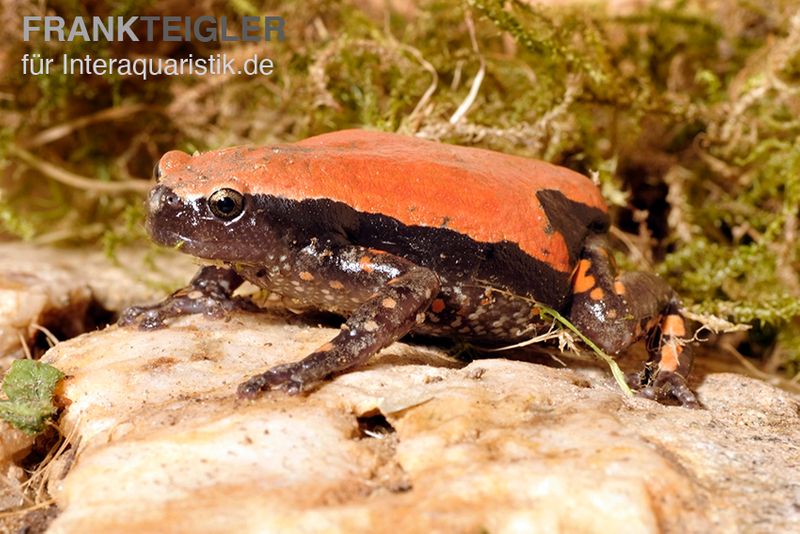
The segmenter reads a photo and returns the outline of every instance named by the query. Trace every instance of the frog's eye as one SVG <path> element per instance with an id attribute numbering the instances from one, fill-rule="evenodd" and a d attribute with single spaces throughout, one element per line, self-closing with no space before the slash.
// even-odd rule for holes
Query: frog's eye
<path id="1" fill-rule="evenodd" d="M 226 221 L 232 220 L 237 217 L 242 213 L 244 206 L 244 198 L 242 194 L 235 190 L 227 188 L 223 188 L 210 195 L 208 202 L 211 212 L 217 217 Z"/>
<path id="2" fill-rule="evenodd" d="M 162 175 L 160 167 L 158 162 L 154 165 L 153 172 L 153 176 L 156 181 L 160 179 Z"/>

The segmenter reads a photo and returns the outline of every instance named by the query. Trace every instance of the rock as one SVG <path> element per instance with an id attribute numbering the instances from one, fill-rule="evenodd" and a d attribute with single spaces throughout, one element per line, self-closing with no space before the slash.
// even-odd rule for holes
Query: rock
<path id="1" fill-rule="evenodd" d="M 799 530 L 800 399 L 758 381 L 729 373 L 707 374 L 696 389 L 705 410 L 690 410 L 622 396 L 606 369 L 583 365 L 567 369 L 501 359 L 480 360 L 464 366 L 434 350 L 397 343 L 383 351 L 366 366 L 339 376 L 299 398 L 272 391 L 256 401 L 237 400 L 234 389 L 241 380 L 274 364 L 295 360 L 331 338 L 335 331 L 265 314 L 236 314 L 228 322 L 188 316 L 167 329 L 147 332 L 113 327 L 56 345 L 44 358 L 69 376 L 61 392 L 66 406 L 60 422 L 63 432 L 74 436 L 74 462 L 63 480 L 51 479 L 51 491 L 62 512 L 49 529 L 51 533 L 180 531 L 471 532 L 770 532 Z"/>
<path id="2" fill-rule="evenodd" d="M 16 508 L 22 505 L 24 501 L 22 484 L 24 480 L 23 470 L 14 461 L 22 459 L 30 448 L 33 439 L 22 432 L 15 429 L 3 421 L 0 421 L 0 512 Z"/>
<path id="3" fill-rule="evenodd" d="M 118 263 L 113 263 L 101 252 L 38 247 L 19 243 L 2 243 L 0 247 L 0 370 L 6 368 L 12 359 L 23 356 L 22 344 L 36 344 L 34 338 L 48 332 L 63 340 L 100 326 L 113 319 L 113 313 L 131 304 L 157 300 L 165 295 L 165 287 L 176 287 L 188 280 L 195 268 L 191 259 L 181 255 L 159 255 L 153 263 L 145 263 L 145 251 L 124 250 L 119 253 Z"/>

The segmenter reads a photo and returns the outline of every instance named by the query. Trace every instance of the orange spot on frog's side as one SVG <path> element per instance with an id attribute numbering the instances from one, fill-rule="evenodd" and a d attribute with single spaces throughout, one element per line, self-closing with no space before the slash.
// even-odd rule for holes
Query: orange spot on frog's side
<path id="1" fill-rule="evenodd" d="M 303 280 L 305 281 L 309 281 L 314 280 L 314 276 L 310 273 L 306 271 L 303 271 L 299 273 L 299 277 Z"/>
<path id="2" fill-rule="evenodd" d="M 683 319 L 679 315 L 673 314 L 665 317 L 662 322 L 662 335 L 669 336 L 681 337 L 686 334 L 685 325 Z"/>
<path id="3" fill-rule="evenodd" d="M 591 266 L 591 261 L 587 259 L 582 259 L 579 263 L 573 285 L 573 293 L 582 293 L 591 290 L 596 284 L 594 276 L 587 274 L 589 269 Z"/>
<path id="4" fill-rule="evenodd" d="M 445 308 L 445 304 L 443 300 L 441 299 L 435 299 L 432 303 L 430 307 L 430 308 L 433 313 L 441 313 Z"/>
<path id="5" fill-rule="evenodd" d="M 600 300 L 604 297 L 604 293 L 603 289 L 599 287 L 595 287 L 590 293 L 590 298 L 596 301 Z"/>
<path id="6" fill-rule="evenodd" d="M 337 281 L 330 281 L 328 285 L 333 289 L 335 289 L 340 290 L 344 288 L 344 286 L 341 282 Z"/>
<path id="7" fill-rule="evenodd" d="M 614 290 L 617 295 L 623 295 L 626 293 L 626 289 L 624 285 L 621 281 L 617 280 L 614 283 Z"/>
<path id="8" fill-rule="evenodd" d="M 327 352 L 333 349 L 333 344 L 329 342 L 318 348 L 316 352 Z"/>
<path id="9" fill-rule="evenodd" d="M 372 257 L 365 255 L 359 259 L 359 265 L 362 271 L 369 273 L 373 271 L 372 262 Z"/>

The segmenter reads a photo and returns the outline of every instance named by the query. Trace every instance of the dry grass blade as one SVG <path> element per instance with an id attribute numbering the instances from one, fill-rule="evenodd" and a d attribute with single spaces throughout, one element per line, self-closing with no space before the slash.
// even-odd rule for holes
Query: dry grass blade
<path id="1" fill-rule="evenodd" d="M 480 67 L 471 85 L 468 95 L 449 119 L 450 124 L 456 124 L 463 118 L 474 103 L 479 91 L 485 75 L 486 67 L 485 61 L 479 49 L 475 31 L 475 27 L 470 12 L 466 10 L 465 19 L 473 49 L 480 62 Z"/>

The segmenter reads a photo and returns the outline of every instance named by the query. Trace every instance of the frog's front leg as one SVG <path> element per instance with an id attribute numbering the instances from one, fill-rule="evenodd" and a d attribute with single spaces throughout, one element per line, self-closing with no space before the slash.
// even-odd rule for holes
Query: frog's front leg
<path id="1" fill-rule="evenodd" d="M 424 320 L 424 313 L 439 290 L 440 284 L 436 273 L 397 256 L 361 247 L 349 247 L 337 253 L 338 259 L 321 263 L 316 266 L 316 272 L 306 272 L 306 278 L 320 277 L 343 292 L 338 296 L 344 300 L 360 294 L 364 299 L 350 315 L 337 336 L 300 361 L 274 367 L 262 374 L 254 376 L 239 386 L 238 392 L 241 397 L 253 398 L 263 391 L 279 387 L 291 394 L 297 394 L 306 387 L 335 372 L 346 370 L 362 363 L 380 350 L 406 335 L 415 324 Z"/>
<path id="2" fill-rule="evenodd" d="M 153 329 L 163 327 L 167 319 L 185 315 L 203 313 L 212 317 L 220 317 L 236 308 L 249 308 L 244 300 L 232 297 L 233 293 L 243 282 L 243 278 L 230 268 L 207 266 L 201 269 L 186 287 L 177 291 L 158 304 L 150 306 L 134 306 L 126 309 L 120 317 L 119 324 L 123 326 L 138 323 L 140 329 Z"/>

